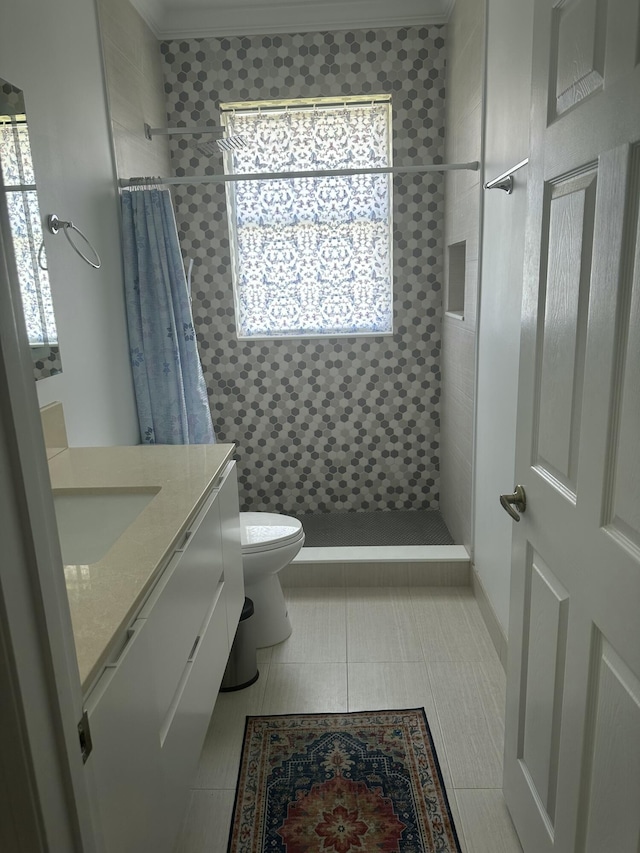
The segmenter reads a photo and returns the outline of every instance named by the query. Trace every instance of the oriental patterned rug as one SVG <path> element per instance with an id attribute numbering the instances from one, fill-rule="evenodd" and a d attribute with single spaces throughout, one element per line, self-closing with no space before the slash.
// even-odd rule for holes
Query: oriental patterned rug
<path id="1" fill-rule="evenodd" d="M 431 735 L 423 709 L 407 710 L 254 717 L 247 718 L 228 853 L 396 853 L 461 853 Z"/>

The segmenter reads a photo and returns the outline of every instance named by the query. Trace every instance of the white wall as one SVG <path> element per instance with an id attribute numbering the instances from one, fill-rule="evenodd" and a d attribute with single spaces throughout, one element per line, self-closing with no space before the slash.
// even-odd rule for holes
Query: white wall
<path id="1" fill-rule="evenodd" d="M 129 361 L 124 306 L 117 195 L 101 63 L 96 11 L 92 0 L 22 0 L 3 4 L 0 32 L 0 76 L 24 90 L 42 216 L 53 212 L 76 223 L 94 243 L 102 259 L 102 270 L 94 271 L 73 252 L 62 234 L 47 237 L 47 253 L 60 342 L 63 373 L 36 383 L 40 405 L 57 399 L 63 403 L 71 445 L 135 444 L 139 439 Z"/>
<path id="2" fill-rule="evenodd" d="M 440 507 L 444 519 L 456 543 L 472 548 L 472 481 L 475 357 L 476 350 L 479 241 L 480 232 L 481 172 L 453 171 L 446 174 L 445 207 L 445 309 L 450 308 L 450 271 L 448 259 L 449 247 L 464 242 L 466 259 L 463 309 L 457 317 L 448 311 L 443 318 L 441 370 L 442 374 Z M 481 161 L 482 153 L 483 70 L 485 35 L 485 0 L 457 0 L 447 30 L 446 143 L 446 162 Z"/>
<path id="3" fill-rule="evenodd" d="M 514 484 L 514 468 L 522 277 L 526 208 L 526 167 L 514 175 L 515 187 L 512 196 L 498 190 L 484 191 L 484 210 L 479 331 L 477 396 L 474 561 L 476 570 L 505 637 L 508 624 L 512 522 L 498 503 L 499 494 L 512 491 Z M 488 29 L 485 151 L 485 180 L 491 180 L 528 156 L 533 4 L 528 0 L 488 0 Z"/>
<path id="4" fill-rule="evenodd" d="M 141 176 L 160 176 L 172 174 L 169 137 L 159 135 L 147 140 L 143 132 L 144 122 L 153 127 L 166 127 L 167 116 L 160 44 L 141 16 L 127 0 L 99 0 L 98 6 L 104 56 L 109 105 L 118 177 L 126 178 Z"/>

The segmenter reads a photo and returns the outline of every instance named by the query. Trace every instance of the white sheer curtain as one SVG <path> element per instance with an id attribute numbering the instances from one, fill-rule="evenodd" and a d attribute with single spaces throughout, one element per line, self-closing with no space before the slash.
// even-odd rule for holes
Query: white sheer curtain
<path id="1" fill-rule="evenodd" d="M 271 337 L 389 333 L 392 329 L 391 239 L 391 183 L 389 175 L 348 176 L 242 182 L 227 184 L 239 337 Z M 367 104 L 236 111 L 226 117 L 229 135 L 242 135 L 247 147 L 227 155 L 227 170 L 237 173 L 298 171 L 316 169 L 364 168 L 390 166 L 390 103 Z"/>
<path id="2" fill-rule="evenodd" d="M 26 116 L 0 116 L 0 166 L 12 237 L 14 252 L 21 288 L 24 312 L 29 340 L 31 345 L 57 344 L 57 332 L 43 245 L 42 230 Z"/>

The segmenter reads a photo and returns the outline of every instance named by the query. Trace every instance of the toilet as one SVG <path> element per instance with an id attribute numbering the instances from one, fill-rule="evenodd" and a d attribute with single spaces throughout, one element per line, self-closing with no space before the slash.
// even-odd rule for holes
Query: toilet
<path id="1" fill-rule="evenodd" d="M 283 641 L 291 634 L 292 628 L 278 575 L 279 571 L 289 564 L 302 548 L 305 537 L 301 522 L 289 516 L 262 512 L 240 512 L 240 525 L 245 591 L 246 598 L 253 600 L 256 644 L 258 648 L 271 646 Z"/>

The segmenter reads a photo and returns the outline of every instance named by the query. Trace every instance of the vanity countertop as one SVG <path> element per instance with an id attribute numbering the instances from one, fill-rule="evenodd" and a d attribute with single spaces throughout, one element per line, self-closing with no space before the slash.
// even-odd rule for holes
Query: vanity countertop
<path id="1" fill-rule="evenodd" d="M 100 560 L 88 565 L 65 565 L 64 570 L 83 692 L 89 688 L 109 657 L 115 644 L 135 617 L 159 573 L 165 566 L 179 542 L 182 532 L 197 514 L 213 484 L 234 452 L 234 444 L 180 446 L 152 445 L 65 449 L 48 461 L 53 490 L 110 489 L 157 492 L 149 503 Z"/>

